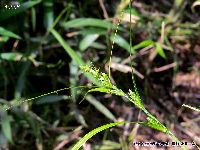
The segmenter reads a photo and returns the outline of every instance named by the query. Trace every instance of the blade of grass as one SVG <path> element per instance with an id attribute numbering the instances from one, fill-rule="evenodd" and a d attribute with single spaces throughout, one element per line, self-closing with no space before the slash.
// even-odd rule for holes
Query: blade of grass
<path id="1" fill-rule="evenodd" d="M 10 61 L 16 61 L 20 60 L 23 56 L 23 54 L 16 52 L 7 52 L 3 53 L 0 53 L 0 59 L 2 59 Z"/>
<path id="2" fill-rule="evenodd" d="M 47 29 L 51 27 L 53 23 L 54 18 L 53 7 L 53 3 L 54 5 L 53 0 L 43 0 L 44 15 L 44 25 L 46 28 Z"/>
<path id="3" fill-rule="evenodd" d="M 155 43 L 151 40 L 144 40 L 146 41 L 142 41 L 142 42 L 138 44 L 133 46 L 132 49 L 133 50 L 135 51 L 136 50 L 147 47 L 148 46 L 152 45 Z"/>
<path id="4" fill-rule="evenodd" d="M 15 99 L 17 99 L 21 98 L 22 92 L 25 86 L 26 78 L 29 67 L 30 69 L 31 63 L 32 62 L 25 62 L 22 67 L 21 70 L 21 72 L 19 78 L 18 78 L 16 87 L 14 95 Z"/>
<path id="5" fill-rule="evenodd" d="M 87 134 L 80 140 L 78 140 L 80 141 L 76 143 L 71 150 L 79 150 L 80 148 L 81 147 L 82 147 L 84 143 L 98 133 L 109 128 L 119 125 L 125 124 L 127 122 L 117 122 L 113 123 L 110 123 L 97 128 L 91 131 Z"/>
<path id="6" fill-rule="evenodd" d="M 72 115 L 76 118 L 76 120 L 80 123 L 85 127 L 88 127 L 88 125 L 87 125 L 83 115 L 82 115 L 80 111 L 77 107 L 77 105 L 73 104 L 70 106 L 70 111 Z"/>
<path id="7" fill-rule="evenodd" d="M 75 61 L 76 60 L 72 60 L 72 62 L 70 64 L 70 79 L 69 77 L 70 86 L 74 86 L 73 87 L 77 86 L 78 80 L 78 75 L 77 77 L 78 71 L 78 66 Z M 71 97 L 73 102 L 76 102 L 76 98 L 78 97 L 79 93 L 77 89 L 72 89 L 74 88 L 70 89 Z"/>
<path id="8" fill-rule="evenodd" d="M 175 141 L 178 143 L 180 143 L 180 145 L 181 149 L 186 150 L 188 150 L 185 145 L 182 145 L 180 140 L 171 132 L 169 131 L 167 134 Z"/>
<path id="9" fill-rule="evenodd" d="M 8 37 L 16 38 L 17 39 L 21 39 L 21 37 L 10 31 L 2 27 L 0 27 L 0 35 Z"/>
<path id="10" fill-rule="evenodd" d="M 7 112 L 2 112 L 1 118 L 2 116 L 1 120 L 2 130 L 7 140 L 11 143 L 13 143 L 12 136 L 11 128 L 9 116 L 8 116 Z"/>
<path id="11" fill-rule="evenodd" d="M 92 104 L 97 110 L 100 110 L 98 111 L 105 115 L 108 119 L 115 121 L 116 119 L 114 115 L 102 104 L 91 95 L 87 95 L 86 98 L 86 100 Z"/>
<path id="12" fill-rule="evenodd" d="M 59 101 L 66 100 L 72 98 L 70 96 L 62 95 L 47 95 L 49 96 L 42 97 L 37 100 L 36 104 L 41 104 L 54 103 Z"/>
<path id="13" fill-rule="evenodd" d="M 79 45 L 79 49 L 82 51 L 86 50 L 87 48 L 91 46 L 94 41 L 98 39 L 97 38 L 100 36 L 97 34 L 92 34 L 85 36 L 81 41 Z"/>
<path id="14" fill-rule="evenodd" d="M 129 52 L 130 48 L 129 50 L 129 43 L 123 38 L 121 36 L 112 34 L 110 37 L 111 41 L 114 41 L 115 43 Z"/>
<path id="15" fill-rule="evenodd" d="M 109 29 L 113 27 L 112 23 L 109 22 L 104 20 L 93 18 L 77 18 L 79 19 L 75 19 L 67 22 L 62 23 L 62 27 L 66 28 L 64 29 L 71 28 L 76 28 L 88 26 L 99 27 Z"/>
<path id="16" fill-rule="evenodd" d="M 36 27 L 36 12 L 35 8 L 32 8 L 31 11 L 31 18 L 33 31 L 35 31 Z"/>
<path id="17" fill-rule="evenodd" d="M 156 50 L 159 55 L 163 58 L 166 59 L 166 56 L 162 47 L 160 43 L 156 43 L 155 46 L 156 44 Z"/>

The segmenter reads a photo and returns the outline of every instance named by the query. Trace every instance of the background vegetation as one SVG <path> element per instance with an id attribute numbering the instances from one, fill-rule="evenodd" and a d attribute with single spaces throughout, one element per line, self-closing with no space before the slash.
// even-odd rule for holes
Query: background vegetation
<path id="1" fill-rule="evenodd" d="M 200 17 L 199 8 L 200 0 L 159 0 L 155 1 L 143 0 L 134 0 L 129 9 L 129 0 L 70 0 L 64 1 L 60 0 L 10 1 L 2 0 L 0 10 L 0 102 L 2 107 L 7 105 L 8 111 L 0 111 L 1 120 L 0 143 L 1 149 L 52 149 L 56 150 L 63 149 L 70 149 L 84 135 L 98 126 L 115 121 L 127 121 L 132 122 L 145 119 L 145 115 L 125 99 L 118 96 L 96 92 L 85 95 L 95 80 L 92 76 L 81 72 L 79 66 L 86 64 L 92 64 L 104 72 L 109 74 L 109 65 L 111 50 L 112 56 L 111 71 L 110 75 L 112 83 L 116 84 L 118 88 L 128 92 L 129 89 L 134 89 L 131 76 L 130 57 L 130 36 L 132 40 L 132 57 L 133 71 L 139 92 L 146 108 L 163 123 L 182 141 L 194 142 L 198 145 L 200 144 L 199 119 L 199 113 L 181 106 L 187 104 L 197 107 L 200 105 L 200 77 L 199 73 L 200 65 Z M 154 130 L 137 124 L 126 124 L 98 134 L 91 139 L 82 148 L 86 150 L 93 149 L 101 150 L 134 149 L 133 141 L 167 141 L 171 139 L 163 133 Z M 132 22 L 130 35 L 130 14 Z"/>

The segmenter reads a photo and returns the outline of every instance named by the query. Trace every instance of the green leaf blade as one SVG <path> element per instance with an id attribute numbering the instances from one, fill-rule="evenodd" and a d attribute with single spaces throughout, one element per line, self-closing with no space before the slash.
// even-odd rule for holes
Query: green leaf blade
<path id="1" fill-rule="evenodd" d="M 12 136 L 11 128 L 9 116 L 8 117 L 7 112 L 3 112 L 2 115 L 3 113 L 2 117 L 1 121 L 2 121 L 1 125 L 2 123 L 2 130 L 7 140 L 11 143 L 13 143 Z"/>
<path id="2" fill-rule="evenodd" d="M 37 100 L 36 104 L 41 104 L 54 103 L 60 101 L 65 100 L 70 98 L 70 96 L 62 95 L 47 95 L 49 96 L 42 97 Z"/>
<path id="3" fill-rule="evenodd" d="M 156 44 L 156 50 L 159 55 L 163 58 L 166 58 L 166 56 L 162 47 L 161 44 L 157 43 Z"/>
<path id="4" fill-rule="evenodd" d="M 144 41 L 143 41 L 140 43 L 132 47 L 133 50 L 136 50 L 147 47 L 148 46 L 152 45 L 155 43 L 151 40 L 146 40 Z"/>
<path id="5" fill-rule="evenodd" d="M 92 35 L 88 35 L 84 37 L 81 41 L 79 45 L 79 49 L 82 51 L 86 50 L 86 49 L 92 45 L 92 43 L 100 36 L 97 34 L 90 34 Z"/>
<path id="6" fill-rule="evenodd" d="M 80 141 L 76 143 L 71 150 L 79 150 L 81 146 L 82 148 L 83 144 L 95 135 L 100 132 L 109 128 L 119 125 L 125 124 L 127 122 L 116 122 L 114 123 L 110 123 L 99 127 L 93 130 L 88 133 L 80 140 L 78 140 Z"/>
<path id="7" fill-rule="evenodd" d="M 115 121 L 116 119 L 114 115 L 101 103 L 95 99 L 96 98 L 91 95 L 87 95 L 86 98 L 86 100 L 94 106 L 97 110 L 103 114 L 109 119 Z"/>
<path id="8" fill-rule="evenodd" d="M 23 56 L 21 53 L 15 52 L 7 52 L 3 53 L 0 53 L 0 59 L 2 59 L 10 61 L 16 61 L 20 60 Z"/>
<path id="9" fill-rule="evenodd" d="M 112 23 L 109 22 L 104 20 L 93 18 L 77 18 L 79 19 L 75 19 L 67 22 L 62 23 L 62 27 L 66 28 L 64 29 L 71 28 L 77 28 L 89 26 L 104 28 L 109 29 L 113 27 Z"/>
<path id="10" fill-rule="evenodd" d="M 110 38 L 110 40 L 114 42 L 115 43 L 129 52 L 130 52 L 130 48 L 129 44 L 125 39 L 118 35 L 112 34 Z"/>
<path id="11" fill-rule="evenodd" d="M 20 39 L 22 38 L 18 35 L 2 27 L 0 27 L 0 35 L 13 38 Z"/>

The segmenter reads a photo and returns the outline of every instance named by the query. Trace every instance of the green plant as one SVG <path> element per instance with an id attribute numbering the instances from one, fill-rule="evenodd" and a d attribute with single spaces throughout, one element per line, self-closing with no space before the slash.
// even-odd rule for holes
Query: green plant
<path id="1" fill-rule="evenodd" d="M 143 122 L 135 122 L 141 124 L 142 124 L 151 128 L 162 132 L 172 137 L 175 141 L 180 142 L 161 122 L 146 109 L 141 99 L 137 89 L 136 84 L 134 80 L 133 72 L 132 70 L 132 76 L 134 87 L 134 91 L 129 90 L 128 94 L 125 94 L 125 92 L 113 85 L 110 80 L 110 66 L 109 69 L 109 75 L 99 72 L 99 69 L 98 69 L 93 66 L 83 65 L 85 66 L 80 66 L 80 69 L 84 72 L 88 73 L 88 72 L 101 84 L 98 88 L 94 88 L 89 90 L 88 93 L 93 92 L 102 92 L 106 93 L 123 97 L 125 97 L 137 107 L 145 113 L 147 117 L 147 121 Z M 99 132 L 108 128 L 110 128 L 117 125 L 124 124 L 127 122 L 116 122 L 110 124 L 104 125 L 93 130 L 84 136 L 72 149 L 74 150 L 78 150 L 86 141 Z M 131 59 L 132 49 L 132 28 L 131 13 L 131 9 L 130 10 L 130 57 Z M 164 58 L 166 57 L 162 48 L 160 44 L 156 42 L 156 49 L 159 54 Z M 118 43 L 125 43 L 125 41 L 119 37 L 117 38 L 119 39 Z M 117 31 L 116 30 L 114 37 L 112 37 L 113 43 L 114 44 L 116 36 Z M 111 64 L 112 50 L 111 48 L 110 62 L 109 67 Z M 181 148 L 185 150 L 186 149 L 188 149 L 186 147 L 181 145 Z M 132 62 L 131 61 L 131 67 L 133 71 Z M 130 0 L 130 4 L 129 7 L 131 8 L 131 4 L 131 0 Z M 127 49 L 127 46 L 124 48 Z"/>
<path id="2" fill-rule="evenodd" d="M 147 117 L 147 121 L 143 122 L 135 122 L 149 127 L 153 129 L 155 129 L 164 133 L 170 136 L 177 141 L 180 142 L 161 122 L 146 109 L 143 103 L 137 90 L 136 85 L 134 91 L 129 90 L 128 94 L 125 94 L 122 90 L 118 88 L 114 85 L 111 82 L 107 74 L 99 72 L 99 70 L 92 66 L 84 65 L 86 66 L 80 66 L 81 70 L 84 72 L 89 73 L 97 80 L 102 84 L 97 88 L 94 88 L 89 90 L 88 93 L 93 92 L 102 92 L 119 96 L 124 97 L 125 97 L 137 107 L 145 113 Z M 90 132 L 83 137 L 72 149 L 74 150 L 78 150 L 86 141 L 99 132 L 111 127 L 126 123 L 128 122 L 116 122 L 114 123 L 108 124 L 95 129 Z M 186 149 L 186 147 L 182 146 L 181 145 L 182 149 Z"/>
<path id="3" fill-rule="evenodd" d="M 176 45 L 170 42 L 179 41 L 177 36 L 181 35 L 181 42 L 185 42 L 189 36 L 195 39 L 195 35 L 198 37 L 199 23 L 187 22 L 181 20 L 185 13 L 191 12 L 184 10 L 185 6 L 182 0 L 175 0 L 174 4 L 168 3 L 171 8 L 169 15 L 165 15 L 165 5 L 160 5 L 157 13 L 145 13 L 151 5 L 147 6 L 145 1 L 141 1 L 141 10 L 136 8 L 128 7 L 130 0 L 122 0 L 118 6 L 114 15 L 119 20 L 114 26 L 111 22 L 114 18 L 103 19 L 97 15 L 90 15 L 87 11 L 86 7 L 76 7 L 80 1 L 55 2 L 51 0 L 39 1 L 30 1 L 23 3 L 20 0 L 21 5 L 20 9 L 12 11 L 4 11 L 0 10 L 0 21 L 6 21 L 1 24 L 0 31 L 0 47 L 2 51 L 0 54 L 0 71 L 1 75 L 0 80 L 1 96 L 4 99 L 0 99 L 1 105 L 1 125 L 3 134 L 0 134 L 0 145 L 4 138 L 8 143 L 15 144 L 17 139 L 22 143 L 28 143 L 35 142 L 38 149 L 55 142 L 50 137 L 46 143 L 46 138 L 43 138 L 43 130 L 47 127 L 53 129 L 57 126 L 68 126 L 70 121 L 75 122 L 75 126 L 79 124 L 86 128 L 91 127 L 86 123 L 89 123 L 87 116 L 88 107 L 80 107 L 86 103 L 78 105 L 78 101 L 83 95 L 79 89 L 89 89 L 84 98 L 96 110 L 105 116 L 109 120 L 114 122 L 98 128 L 90 132 L 77 143 L 74 149 L 80 148 L 86 141 L 99 132 L 118 125 L 129 123 L 130 122 L 116 122 L 116 117 L 105 105 L 109 103 L 99 101 L 97 97 L 91 95 L 90 92 L 100 92 L 120 96 L 130 101 L 146 115 L 144 122 L 133 122 L 152 128 L 170 135 L 174 140 L 178 140 L 158 118 L 151 114 L 146 108 L 141 99 L 134 80 L 134 76 L 132 75 L 133 83 L 133 89 L 126 91 L 111 82 L 111 62 L 116 56 L 112 57 L 112 51 L 116 52 L 113 48 L 115 43 L 117 52 L 126 53 L 127 57 L 130 53 L 130 60 L 131 70 L 133 74 L 133 65 L 139 64 L 137 61 L 132 64 L 132 53 L 135 57 L 138 51 L 149 47 L 154 50 L 155 54 L 150 64 L 156 64 L 161 62 L 158 60 L 154 60 L 155 56 L 162 56 L 161 61 L 169 62 L 171 55 L 175 56 Z M 47 89 L 34 87 L 35 83 L 28 81 L 34 77 L 45 77 L 45 81 L 53 84 Z M 79 86 L 79 65 L 81 65 L 82 73 L 96 86 Z M 92 61 L 97 66 L 105 65 L 110 56 L 110 61 L 108 73 L 103 73 L 93 65 L 86 65 Z M 87 52 L 92 50 L 95 55 L 101 54 L 99 52 L 107 53 L 101 64 L 96 57 L 92 57 L 88 60 Z M 31 134 L 34 138 L 27 142 L 24 137 L 20 136 L 18 128 L 25 128 L 24 135 L 27 135 L 26 130 L 31 131 L 27 134 Z M 55 62 L 47 62 L 45 53 L 52 54 L 59 57 L 59 61 Z M 130 28 L 129 32 L 126 28 L 127 23 L 120 24 L 123 16 L 130 16 Z M 69 63 L 69 75 L 60 75 L 58 71 L 63 65 L 66 71 Z M 2 49 L 14 40 L 16 45 L 19 41 L 20 48 L 13 45 L 13 49 Z M 135 17 L 137 24 L 132 26 L 130 13 Z M 193 13 L 198 6 L 199 3 L 197 0 L 192 7 Z M 19 25 L 8 24 L 16 19 L 19 20 Z M 58 7 L 64 9 L 57 15 L 58 11 L 53 11 Z M 65 37 L 64 33 L 68 34 L 70 31 L 74 37 Z M 124 58 L 117 56 L 117 62 L 121 63 Z M 66 58 L 60 59 L 62 54 L 70 57 L 71 59 Z M 96 1 L 85 1 L 83 5 L 92 3 Z M 153 1 L 149 1 L 153 7 L 158 5 Z M 126 41 L 129 34 L 130 36 L 130 43 Z M 43 29 L 38 28 L 38 24 L 43 25 Z M 145 84 L 145 92 L 150 88 Z M 114 142 L 119 149 L 121 144 Z M 38 15 L 43 15 L 43 19 L 39 19 Z M 148 74 L 151 67 L 148 67 L 146 73 Z M 134 35 L 141 34 L 138 39 Z M 56 90 L 64 86 L 68 88 Z M 49 81 L 48 75 L 51 75 L 51 81 Z M 60 136 L 66 136 L 64 131 Z M 144 35 L 146 30 L 149 36 Z M 47 70 L 52 70 L 47 75 Z M 38 107 L 42 112 L 37 112 Z M 54 114 L 58 116 L 52 119 Z M 192 15 L 191 14 L 187 14 L 188 18 Z M 53 112 L 51 103 L 54 103 L 53 108 Z M 42 8 L 44 12 L 38 11 Z M 107 142 L 103 140 L 102 145 Z M 18 31 L 19 26 L 22 31 Z M 48 90 L 53 92 L 46 93 Z M 43 36 L 43 30 L 46 30 Z M 132 37 L 135 38 L 132 43 Z M 184 105 L 189 108 L 193 108 L 192 107 Z M 73 7 L 78 9 L 72 10 Z M 175 62 L 179 61 L 175 58 Z M 146 59 L 142 62 L 146 63 Z M 33 95 L 41 95 L 35 97 Z M 69 106 L 69 110 L 65 111 Z M 76 133 L 75 129 L 72 133 Z M 106 143 L 111 145 L 114 143 Z M 134 32 L 131 31 L 134 27 Z M 111 54 L 108 54 L 110 49 Z M 140 67 L 141 72 L 143 67 Z M 34 32 L 33 36 L 31 32 Z M 3 139 L 1 135 L 4 135 Z"/>
<path id="4" fill-rule="evenodd" d="M 80 69 L 84 72 L 88 73 L 88 72 L 101 84 L 98 88 L 94 88 L 89 90 L 88 93 L 93 92 L 102 92 L 119 96 L 124 97 L 125 97 L 137 107 L 145 113 L 147 117 L 147 121 L 143 122 L 135 122 L 141 124 L 142 124 L 151 128 L 162 132 L 170 136 L 175 140 L 179 142 L 180 142 L 161 122 L 146 109 L 141 99 L 137 89 L 135 81 L 134 80 L 133 73 L 132 71 L 132 76 L 134 87 L 134 91 L 129 90 L 128 94 L 126 94 L 123 91 L 112 84 L 109 78 L 110 74 L 110 67 L 109 70 L 109 75 L 99 72 L 99 69 L 98 69 L 93 66 L 83 65 L 85 66 L 80 66 Z M 108 128 L 121 124 L 125 124 L 127 122 L 116 122 L 110 124 L 104 125 L 93 130 L 84 136 L 72 149 L 74 150 L 78 150 L 86 141 L 99 132 Z M 131 36 L 132 31 L 131 12 L 131 8 L 130 11 L 130 56 L 131 58 L 132 50 L 132 34 Z M 165 58 L 165 55 L 160 44 L 156 43 L 157 50 L 160 55 Z M 186 147 L 181 145 L 182 149 L 186 149 Z M 113 41 L 115 41 L 115 37 L 112 37 Z M 130 0 L 130 4 L 129 7 L 131 7 L 131 0 Z M 111 49 L 111 53 L 110 59 L 112 55 L 112 51 Z M 111 62 L 111 58 L 110 60 L 110 64 Z M 131 65 L 132 70 L 132 66 L 132 62 Z M 115 36 L 117 36 L 116 33 Z"/>

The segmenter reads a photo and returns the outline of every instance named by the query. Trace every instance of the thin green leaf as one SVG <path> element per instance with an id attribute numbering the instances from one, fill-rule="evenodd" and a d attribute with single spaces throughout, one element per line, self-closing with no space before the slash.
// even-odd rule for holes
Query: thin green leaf
<path id="1" fill-rule="evenodd" d="M 166 56 L 162 47 L 160 44 L 161 43 L 156 43 L 156 50 L 159 55 L 164 58 L 166 58 Z"/>
<path id="2" fill-rule="evenodd" d="M 70 76 L 69 80 L 71 88 L 72 87 L 76 87 L 78 82 L 78 78 L 79 80 L 78 75 L 78 69 L 79 69 L 77 64 L 76 64 L 75 60 L 71 60 L 73 61 L 69 64 L 70 66 Z M 75 102 L 76 102 L 76 99 L 79 94 L 77 89 L 72 88 L 70 89 L 71 97 L 72 101 Z"/>
<path id="3" fill-rule="evenodd" d="M 8 37 L 16 38 L 17 39 L 21 39 L 21 37 L 14 33 L 2 27 L 0 27 L 0 35 Z"/>
<path id="4" fill-rule="evenodd" d="M 116 122 L 114 123 L 110 123 L 97 128 L 91 131 L 87 134 L 80 140 L 78 140 L 80 141 L 76 143 L 71 150 L 79 150 L 81 146 L 82 147 L 84 144 L 84 143 L 98 133 L 109 128 L 119 125 L 125 124 L 127 122 Z"/>
<path id="5" fill-rule="evenodd" d="M 136 50 L 147 47 L 148 46 L 152 45 L 155 43 L 151 40 L 146 40 L 144 41 L 143 41 L 140 43 L 132 47 L 132 50 Z"/>
<path id="6" fill-rule="evenodd" d="M 5 136 L 10 143 L 13 143 L 12 136 L 11 128 L 9 116 L 8 117 L 7 112 L 3 112 L 2 115 L 1 123 L 2 125 L 2 130 Z"/>
<path id="7" fill-rule="evenodd" d="M 62 23 L 62 25 L 65 29 L 70 28 L 76 28 L 88 26 L 99 27 L 109 29 L 113 27 L 113 24 L 107 21 L 99 19 L 93 18 L 77 18 L 79 19 L 75 19 L 67 22 Z"/>
<path id="8" fill-rule="evenodd" d="M 31 18 L 33 31 L 35 31 L 36 27 L 36 11 L 34 7 L 31 9 Z"/>
<path id="9" fill-rule="evenodd" d="M 136 9 L 132 8 L 126 8 L 128 9 L 124 9 L 124 13 L 130 14 L 135 16 L 140 17 L 141 15 L 140 14 Z"/>
<path id="10" fill-rule="evenodd" d="M 7 144 L 7 140 L 3 133 L 0 132 L 0 143 L 1 147 L 8 145 Z"/>
<path id="11" fill-rule="evenodd" d="M 171 132 L 169 130 L 167 134 L 175 141 L 175 142 L 180 143 L 182 142 Z M 187 150 L 189 149 L 185 147 L 187 146 L 180 144 L 181 149 L 183 150 Z"/>
<path id="12" fill-rule="evenodd" d="M 112 34 L 110 37 L 110 40 L 114 42 L 118 45 L 123 48 L 129 52 L 130 52 L 130 47 L 128 42 L 123 38 L 121 36 Z"/>
<path id="13" fill-rule="evenodd" d="M 92 43 L 100 36 L 97 34 L 90 34 L 92 35 L 88 35 L 84 37 L 81 41 L 79 45 L 79 49 L 82 51 L 86 50 L 86 49 L 92 45 Z"/>
<path id="14" fill-rule="evenodd" d="M 95 144 L 92 148 L 92 149 L 97 150 L 114 150 L 118 149 L 116 150 L 121 149 L 121 144 L 113 141 L 109 141 L 107 140 L 105 141 L 104 141 L 100 144 L 99 145 Z"/>
<path id="15" fill-rule="evenodd" d="M 96 42 L 94 42 L 91 44 L 91 48 L 92 47 L 96 49 L 106 49 L 107 48 L 104 44 Z"/>
<path id="16" fill-rule="evenodd" d="M 102 35 L 106 34 L 107 30 L 108 29 L 102 28 L 97 28 L 89 27 L 91 28 L 86 28 L 79 31 L 79 33 L 85 36 L 88 35 L 95 34 Z"/>
<path id="17" fill-rule="evenodd" d="M 43 97 L 42 97 L 37 100 L 36 103 L 36 104 L 40 104 L 53 103 L 63 100 L 69 99 L 70 97 L 71 96 L 61 95 L 51 95 Z"/>
<path id="18" fill-rule="evenodd" d="M 16 52 L 9 52 L 7 53 L 0 53 L 0 59 L 2 59 L 12 61 L 18 61 L 24 56 L 20 53 Z"/>
<path id="19" fill-rule="evenodd" d="M 83 115 L 81 113 L 77 107 L 77 106 L 72 104 L 70 108 L 71 108 L 71 111 L 70 112 L 75 116 L 76 120 L 80 123 L 85 127 L 88 127 L 88 125 L 87 125 Z"/>
<path id="20" fill-rule="evenodd" d="M 115 117 L 105 106 L 95 99 L 96 98 L 91 95 L 87 95 L 86 98 L 86 100 L 90 103 L 98 110 L 100 110 L 98 111 L 105 115 L 108 119 L 113 120 L 113 121 L 117 119 Z"/>
<path id="21" fill-rule="evenodd" d="M 44 18 L 43 22 L 44 20 L 44 25 L 46 28 L 46 29 L 50 28 L 53 23 L 54 19 L 54 14 L 53 10 L 54 6 L 53 8 L 54 1 L 52 0 L 43 0 L 43 4 L 44 14 Z"/>
<path id="22" fill-rule="evenodd" d="M 14 95 L 15 99 L 17 99 L 21 98 L 22 93 L 25 86 L 27 73 L 29 68 L 30 68 L 31 64 L 31 62 L 25 62 L 22 66 L 21 70 L 20 75 L 17 81 L 17 85 L 16 86 Z"/>

